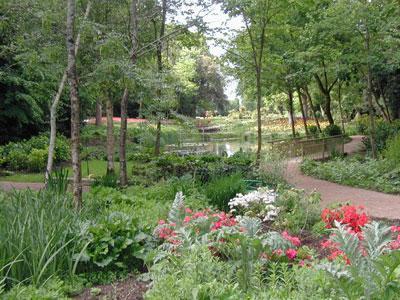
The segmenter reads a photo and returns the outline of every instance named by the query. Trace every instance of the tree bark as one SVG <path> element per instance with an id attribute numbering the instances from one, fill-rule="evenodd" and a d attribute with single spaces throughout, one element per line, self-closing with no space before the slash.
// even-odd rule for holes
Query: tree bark
<path id="1" fill-rule="evenodd" d="M 320 133 L 322 132 L 319 121 L 316 114 L 315 108 L 312 101 L 312 98 L 307 86 L 306 85 L 303 89 L 306 95 L 311 108 L 312 113 L 317 127 Z"/>
<path id="2" fill-rule="evenodd" d="M 158 120 L 157 123 L 156 135 L 155 148 L 154 154 L 157 156 L 160 154 L 160 146 L 161 130 L 161 120 Z"/>
<path id="3" fill-rule="evenodd" d="M 167 5 L 166 0 L 162 0 L 162 16 L 160 32 L 157 44 L 156 52 L 157 56 L 158 73 L 161 76 L 163 70 L 162 57 L 163 44 L 162 41 L 165 34 L 166 17 L 167 9 Z M 157 122 L 155 147 L 154 152 L 157 157 L 160 153 L 160 148 L 161 126 L 161 120 L 159 116 Z M 161 96 L 162 92 L 160 87 L 157 91 L 157 95 L 159 99 L 160 102 L 161 100 Z"/>
<path id="4" fill-rule="evenodd" d="M 97 126 L 101 126 L 102 124 L 102 105 L 101 100 L 98 99 L 96 102 L 96 114 L 95 125 Z"/>
<path id="5" fill-rule="evenodd" d="M 297 90 L 299 101 L 300 106 L 301 110 L 303 123 L 305 131 L 307 138 L 309 135 L 309 133 L 307 123 L 307 118 L 305 112 L 303 98 L 302 98 L 303 96 L 301 92 L 299 87 L 298 86 Z"/>
<path id="6" fill-rule="evenodd" d="M 296 135 L 295 128 L 295 122 L 293 108 L 293 94 L 292 90 L 289 89 L 288 94 L 288 100 L 289 118 L 291 119 L 291 123 L 292 135 L 294 139 Z"/>
<path id="7" fill-rule="evenodd" d="M 324 72 L 325 82 L 325 86 L 317 73 L 314 76 L 317 82 L 319 88 L 321 92 L 325 99 L 324 108 L 325 114 L 328 120 L 329 124 L 334 124 L 334 120 L 331 111 L 331 91 L 338 79 L 336 78 L 333 83 L 329 86 L 327 77 L 326 72 Z"/>
<path id="8" fill-rule="evenodd" d="M 342 84 L 340 80 L 338 86 L 338 101 L 340 113 L 341 122 L 342 130 L 342 134 L 345 134 L 345 129 L 344 122 L 343 111 L 341 99 L 341 88 Z"/>
<path id="9" fill-rule="evenodd" d="M 114 143 L 115 143 L 113 131 L 113 105 L 110 98 L 108 97 L 107 96 L 106 105 L 107 127 L 107 174 L 113 174 L 115 169 L 114 168 Z"/>
<path id="10" fill-rule="evenodd" d="M 52 173 L 54 160 L 54 153 L 56 140 L 57 126 L 57 110 L 61 96 L 63 92 L 67 78 L 68 66 L 64 72 L 61 80 L 59 84 L 59 87 L 56 94 L 54 95 L 50 109 L 50 133 L 47 164 L 45 175 L 45 185 L 47 185 L 49 177 Z M 77 38 L 75 42 L 74 47 L 75 56 L 77 56 L 80 43 L 81 35 L 82 34 L 78 33 Z M 84 17 L 85 21 L 88 17 L 91 9 L 91 1 L 88 1 Z"/>
<path id="11" fill-rule="evenodd" d="M 129 96 L 129 92 L 127 88 L 125 88 L 121 102 L 121 116 L 120 139 L 120 146 L 119 150 L 120 160 L 120 185 L 125 187 L 128 183 L 127 168 L 126 157 L 126 149 L 127 127 L 127 117 L 128 119 L 127 110 L 128 100 Z M 131 5 L 131 41 L 132 45 L 131 54 L 131 61 L 134 66 L 136 65 L 138 46 L 138 21 L 137 8 L 138 0 L 132 0 Z"/>
<path id="12" fill-rule="evenodd" d="M 368 55 L 367 72 L 367 86 L 366 95 L 369 112 L 370 124 L 370 133 L 371 153 L 373 158 L 377 158 L 377 151 L 375 141 L 376 130 L 375 125 L 375 120 L 373 104 L 372 99 L 372 76 L 371 69 L 369 61 L 370 51 L 370 38 L 368 26 L 366 27 L 365 46 Z"/>
<path id="13" fill-rule="evenodd" d="M 68 70 L 67 75 L 70 88 L 71 116 L 71 151 L 73 175 L 73 196 L 75 207 L 80 210 L 82 204 L 82 195 L 81 174 L 80 151 L 80 105 L 78 93 L 78 86 L 76 66 L 76 51 L 74 40 L 75 5 L 75 0 L 68 0 L 67 24 L 66 29 L 66 38 L 68 53 Z"/>
<path id="14" fill-rule="evenodd" d="M 262 97 L 261 76 L 261 72 L 260 68 L 257 68 L 256 80 L 257 88 L 257 151 L 256 156 L 257 162 L 259 162 L 261 157 L 262 143 L 262 124 L 261 111 Z"/>

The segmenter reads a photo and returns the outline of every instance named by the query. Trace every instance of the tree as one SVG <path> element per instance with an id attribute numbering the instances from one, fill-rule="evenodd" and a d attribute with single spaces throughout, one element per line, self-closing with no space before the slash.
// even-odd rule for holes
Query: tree
<path id="1" fill-rule="evenodd" d="M 230 16 L 241 16 L 245 25 L 245 31 L 241 33 L 236 40 L 236 44 L 230 52 L 231 56 L 236 57 L 235 61 L 240 61 L 240 64 L 245 64 L 251 68 L 254 74 L 256 90 L 257 110 L 257 161 L 261 159 L 262 139 L 262 120 L 261 111 L 263 91 L 262 85 L 264 72 L 263 67 L 264 58 L 267 39 L 268 27 L 274 19 L 278 19 L 280 13 L 285 5 L 284 1 L 264 0 L 254 0 L 245 2 L 237 0 L 223 1 L 223 6 Z M 234 51 L 239 49 L 239 51 Z"/>
<path id="2" fill-rule="evenodd" d="M 126 186 L 128 182 L 127 170 L 126 157 L 126 147 L 127 125 L 127 109 L 129 93 L 128 88 L 125 88 L 121 102 L 121 110 L 120 145 L 119 151 L 120 159 L 120 186 Z M 131 53 L 131 57 L 132 65 L 135 66 L 137 61 L 138 41 L 138 0 L 132 0 L 131 5 L 131 18 L 130 22 L 131 26 L 131 42 L 132 46 Z"/>
<path id="3" fill-rule="evenodd" d="M 74 35 L 75 11 L 75 0 L 68 0 L 67 5 L 68 10 L 67 13 L 67 17 L 66 38 L 68 54 L 68 69 L 67 76 L 70 88 L 71 114 L 71 152 L 73 175 L 73 197 L 76 208 L 81 208 L 82 204 L 81 166 L 80 161 L 80 106 L 78 92 L 78 86 L 76 66 L 76 61 Z"/>
<path id="4" fill-rule="evenodd" d="M 53 98 L 50 109 L 50 133 L 47 164 L 45 175 L 45 183 L 47 184 L 49 177 L 53 170 L 54 154 L 55 145 L 56 141 L 57 127 L 56 118 L 57 120 L 57 109 L 59 105 L 60 99 L 64 89 L 67 78 L 67 68 L 64 72 L 57 91 Z M 81 36 L 79 32 L 74 45 L 75 51 L 75 56 L 77 56 L 80 44 Z M 88 18 L 91 8 L 91 1 L 88 1 L 84 17 L 84 22 Z"/>

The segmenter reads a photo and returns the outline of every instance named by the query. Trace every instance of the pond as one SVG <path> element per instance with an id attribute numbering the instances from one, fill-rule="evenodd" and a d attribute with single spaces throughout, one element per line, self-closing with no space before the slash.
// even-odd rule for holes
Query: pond
<path id="1" fill-rule="evenodd" d="M 255 151 L 257 146 L 256 141 L 244 141 L 240 139 L 230 139 L 226 140 L 218 140 L 199 142 L 185 142 L 179 145 L 170 145 L 166 146 L 166 152 L 175 152 L 184 155 L 196 153 L 198 154 L 203 153 L 212 153 L 218 155 L 222 155 L 231 156 L 235 153 L 241 151 Z"/>

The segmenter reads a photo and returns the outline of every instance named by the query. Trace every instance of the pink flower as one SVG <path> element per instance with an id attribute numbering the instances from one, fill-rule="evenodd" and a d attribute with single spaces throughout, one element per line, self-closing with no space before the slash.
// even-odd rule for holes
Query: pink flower
<path id="1" fill-rule="evenodd" d="M 189 223 L 191 220 L 190 216 L 186 216 L 184 219 L 184 223 Z"/>
<path id="2" fill-rule="evenodd" d="M 286 252 L 286 256 L 290 259 L 288 260 L 293 260 L 297 255 L 297 251 L 294 249 L 288 249 Z"/>
<path id="3" fill-rule="evenodd" d="M 158 221 L 159 226 L 160 225 L 162 225 L 166 224 L 165 220 L 162 220 L 162 219 Z"/>
<path id="4" fill-rule="evenodd" d="M 186 208 L 185 211 L 186 213 L 191 214 L 192 214 L 192 210 L 190 208 Z"/>
<path id="5" fill-rule="evenodd" d="M 271 253 L 276 255 L 278 256 L 281 256 L 283 254 L 283 250 L 282 249 L 279 249 L 275 250 Z"/>
<path id="6" fill-rule="evenodd" d="M 391 230 L 393 233 L 398 232 L 400 232 L 400 226 L 391 226 Z"/>
<path id="7" fill-rule="evenodd" d="M 203 212 L 197 212 L 193 215 L 193 219 L 194 218 L 206 217 L 206 214 Z"/>
<path id="8" fill-rule="evenodd" d="M 299 238 L 294 236 L 290 236 L 287 231 L 285 231 L 282 233 L 282 237 L 287 240 L 291 242 L 292 244 L 293 245 L 297 247 L 301 246 L 301 242 Z"/>

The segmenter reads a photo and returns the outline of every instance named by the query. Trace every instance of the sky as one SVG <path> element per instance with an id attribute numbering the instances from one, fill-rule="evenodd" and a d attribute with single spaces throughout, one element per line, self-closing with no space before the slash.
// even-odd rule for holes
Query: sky
<path id="1" fill-rule="evenodd" d="M 241 18 L 237 17 L 232 18 L 225 14 L 219 4 L 214 4 L 210 9 L 203 13 L 199 12 L 201 8 L 192 8 L 195 14 L 199 13 L 199 16 L 204 16 L 204 20 L 210 30 L 224 28 L 223 32 L 216 32 L 208 33 L 207 36 L 208 40 L 207 41 L 211 54 L 217 57 L 222 57 L 225 53 L 225 51 L 222 46 L 221 46 L 214 41 L 217 39 L 222 39 L 228 41 L 234 37 L 234 33 L 238 30 L 243 29 L 244 24 Z M 238 82 L 235 78 L 231 77 L 227 77 L 226 80 L 225 93 L 229 100 L 233 100 L 237 98 L 236 90 Z M 177 19 L 179 22 L 179 17 Z"/>

